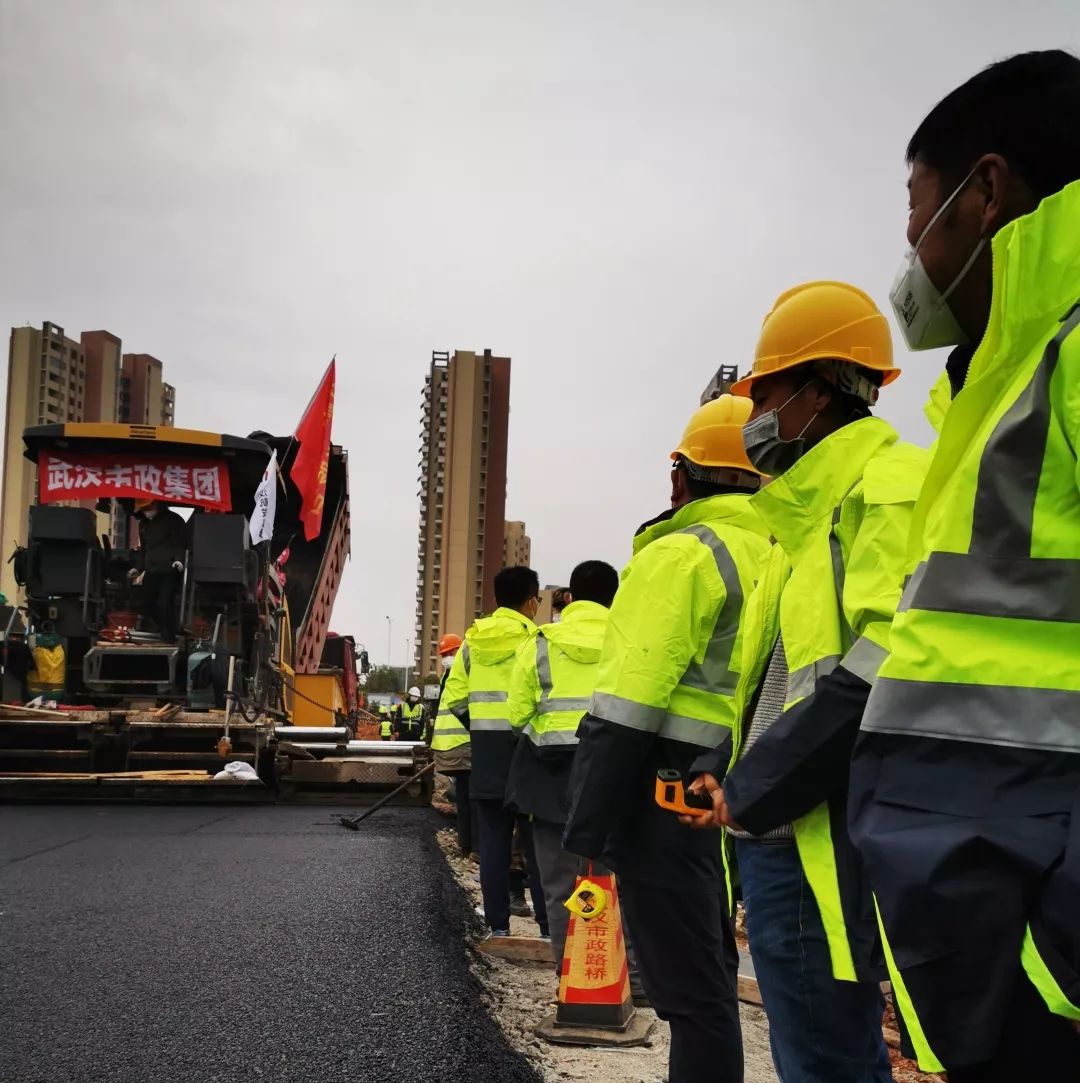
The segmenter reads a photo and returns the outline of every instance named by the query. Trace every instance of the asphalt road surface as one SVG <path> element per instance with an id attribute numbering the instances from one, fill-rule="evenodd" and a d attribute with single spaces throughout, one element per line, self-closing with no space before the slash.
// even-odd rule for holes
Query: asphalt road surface
<path id="1" fill-rule="evenodd" d="M 503 1041 L 468 974 L 463 929 L 472 918 L 434 843 L 437 819 L 429 810 L 383 809 L 351 833 L 332 823 L 334 810 L 320 808 L 76 807 L 0 807 L 0 1079 L 5 1083 L 186 1083 L 265 1080 L 270 1083 L 536 1081 L 540 1077 Z"/>

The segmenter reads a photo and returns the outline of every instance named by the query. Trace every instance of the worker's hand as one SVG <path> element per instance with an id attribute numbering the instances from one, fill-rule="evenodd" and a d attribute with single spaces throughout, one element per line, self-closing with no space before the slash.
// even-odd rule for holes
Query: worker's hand
<path id="1" fill-rule="evenodd" d="M 145 571 L 140 571 L 142 572 L 138 572 L 132 581 L 135 586 L 140 586 L 144 583 Z"/>
<path id="2" fill-rule="evenodd" d="M 722 786 L 713 775 L 706 773 L 697 777 L 689 787 L 689 791 L 694 794 L 707 794 L 712 802 L 712 812 L 701 816 L 683 816 L 679 819 L 689 826 L 697 828 L 716 827 L 726 827 L 736 830 L 742 830 L 732 818 L 727 807 Z"/>
<path id="3" fill-rule="evenodd" d="M 183 570 L 183 563 L 177 559 L 172 562 L 172 567 L 175 571 L 179 572 Z"/>
<path id="4" fill-rule="evenodd" d="M 137 568 L 131 567 L 127 572 L 127 577 L 129 581 L 134 581 L 140 573 Z"/>

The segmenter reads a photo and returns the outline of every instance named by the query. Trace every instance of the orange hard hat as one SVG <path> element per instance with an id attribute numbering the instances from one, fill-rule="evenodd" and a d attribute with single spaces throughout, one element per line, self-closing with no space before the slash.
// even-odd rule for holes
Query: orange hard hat
<path id="1" fill-rule="evenodd" d="M 750 400 L 729 394 L 722 394 L 699 408 L 690 418 L 679 445 L 670 455 L 673 460 L 682 457 L 699 466 L 709 468 L 729 468 L 760 475 L 760 471 L 753 466 L 747 457 L 741 430 L 749 418 L 752 407 Z"/>
<path id="2" fill-rule="evenodd" d="M 438 645 L 438 654 L 441 656 L 461 648 L 463 641 L 461 637 L 452 633 L 446 633 L 440 639 Z"/>
<path id="3" fill-rule="evenodd" d="M 754 380 L 812 361 L 831 360 L 846 362 L 883 374 L 881 386 L 891 383 L 901 372 L 893 364 L 891 333 L 887 320 L 870 297 L 863 291 L 846 283 L 834 281 L 814 281 L 797 286 L 782 293 L 764 319 L 750 374 L 731 386 L 731 393 L 747 397 Z"/>

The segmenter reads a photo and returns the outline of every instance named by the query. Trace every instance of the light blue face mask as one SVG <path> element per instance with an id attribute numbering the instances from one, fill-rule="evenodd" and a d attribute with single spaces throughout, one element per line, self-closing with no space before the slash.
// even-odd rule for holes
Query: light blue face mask
<path id="1" fill-rule="evenodd" d="M 744 447 L 751 464 L 764 474 L 775 477 L 789 470 L 806 452 L 805 433 L 818 415 L 814 414 L 801 431 L 793 440 L 783 440 L 779 434 L 779 413 L 806 389 L 812 381 L 808 381 L 779 407 L 766 412 L 743 426 L 742 432 Z"/>

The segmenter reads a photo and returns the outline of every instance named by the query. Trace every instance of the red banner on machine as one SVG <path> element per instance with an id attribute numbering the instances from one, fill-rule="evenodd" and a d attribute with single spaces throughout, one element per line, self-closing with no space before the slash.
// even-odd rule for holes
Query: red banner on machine
<path id="1" fill-rule="evenodd" d="M 198 506 L 217 511 L 230 511 L 231 501 L 228 471 L 224 463 L 211 460 L 172 460 L 157 456 L 125 455 L 67 455 L 49 452 L 41 454 L 38 465 L 39 479 L 39 499 L 42 504 L 109 497 L 143 499 Z"/>

